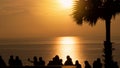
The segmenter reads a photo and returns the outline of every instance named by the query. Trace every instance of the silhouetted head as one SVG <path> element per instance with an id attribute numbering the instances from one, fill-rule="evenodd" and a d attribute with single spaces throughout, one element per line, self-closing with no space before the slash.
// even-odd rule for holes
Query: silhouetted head
<path id="1" fill-rule="evenodd" d="M 0 56 L 0 60 L 3 60 L 2 57 L 3 56 Z"/>
<path id="2" fill-rule="evenodd" d="M 1 59 L 2 59 L 1 55 L 0 58 Z"/>
<path id="3" fill-rule="evenodd" d="M 55 59 L 59 59 L 59 56 L 57 55 L 56 54 Z"/>
<path id="4" fill-rule="evenodd" d="M 39 60 L 42 60 L 42 57 L 39 57 Z"/>
<path id="5" fill-rule="evenodd" d="M 70 59 L 70 56 L 68 54 L 67 59 Z"/>
<path id="6" fill-rule="evenodd" d="M 97 62 L 101 62 L 100 58 L 97 58 Z"/>
<path id="7" fill-rule="evenodd" d="M 60 59 L 60 62 L 62 62 L 62 59 Z"/>
<path id="8" fill-rule="evenodd" d="M 115 65 L 118 65 L 118 62 L 114 62 Z"/>
<path id="9" fill-rule="evenodd" d="M 16 56 L 16 60 L 19 60 L 19 56 Z"/>
<path id="10" fill-rule="evenodd" d="M 13 55 L 12 56 L 11 54 L 10 59 L 13 59 Z"/>
<path id="11" fill-rule="evenodd" d="M 83 62 L 86 64 L 89 64 L 89 62 L 87 61 Z"/>
<path id="12" fill-rule="evenodd" d="M 77 61 L 76 59 L 75 64 L 79 64 L 78 59 Z"/>
<path id="13" fill-rule="evenodd" d="M 33 58 L 34 61 L 37 61 L 37 57 L 35 55 Z"/>

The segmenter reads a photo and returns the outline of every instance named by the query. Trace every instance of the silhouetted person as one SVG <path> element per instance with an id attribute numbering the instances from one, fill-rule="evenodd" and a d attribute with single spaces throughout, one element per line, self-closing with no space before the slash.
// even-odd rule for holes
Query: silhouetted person
<path id="1" fill-rule="evenodd" d="M 59 61 L 60 66 L 61 65 L 63 65 L 62 60 L 61 58 Z"/>
<path id="2" fill-rule="evenodd" d="M 67 58 L 67 59 L 64 64 L 65 65 L 73 65 L 72 58 L 71 60 L 70 56 L 65 57 Z"/>
<path id="3" fill-rule="evenodd" d="M 59 59 L 59 56 L 57 55 L 54 57 L 53 58 L 51 61 L 49 61 L 48 65 L 62 65 L 62 59 Z"/>
<path id="4" fill-rule="evenodd" d="M 118 64 L 119 63 L 115 62 L 113 64 L 114 67 L 112 68 L 119 68 Z"/>
<path id="5" fill-rule="evenodd" d="M 32 62 L 29 58 L 28 61 L 32 63 L 33 63 L 34 66 L 38 66 L 39 65 L 38 62 L 36 55 L 35 57 L 34 55 L 33 60 Z"/>
<path id="6" fill-rule="evenodd" d="M 22 61 L 18 58 L 20 57 L 16 56 L 15 61 L 15 66 L 19 67 L 22 66 Z"/>
<path id="7" fill-rule="evenodd" d="M 81 68 L 81 64 L 77 61 L 79 60 L 76 60 L 75 63 L 76 68 Z"/>
<path id="8" fill-rule="evenodd" d="M 41 58 L 43 57 L 39 57 L 39 59 L 38 63 L 40 66 L 44 66 L 45 65 L 45 61 Z"/>
<path id="9" fill-rule="evenodd" d="M 56 65 L 60 65 L 60 60 L 58 55 L 56 55 L 53 59 L 53 64 Z"/>
<path id="10" fill-rule="evenodd" d="M 46 65 L 53 65 L 53 61 L 50 60 L 48 64 Z"/>
<path id="11" fill-rule="evenodd" d="M 97 62 L 96 59 L 93 63 L 93 68 L 97 68 Z"/>
<path id="12" fill-rule="evenodd" d="M 88 61 L 85 61 L 84 64 L 85 64 L 85 68 L 91 68 L 91 66 Z"/>
<path id="13" fill-rule="evenodd" d="M 6 67 L 6 65 L 4 61 L 0 55 L 0 68 L 2 68 Z"/>
<path id="14" fill-rule="evenodd" d="M 15 61 L 12 55 L 11 55 L 9 60 L 8 63 L 10 67 L 13 67 L 15 65 Z"/>
<path id="15" fill-rule="evenodd" d="M 94 61 L 93 64 L 93 68 L 102 68 L 102 64 L 100 58 L 96 58 L 98 59 Z"/>

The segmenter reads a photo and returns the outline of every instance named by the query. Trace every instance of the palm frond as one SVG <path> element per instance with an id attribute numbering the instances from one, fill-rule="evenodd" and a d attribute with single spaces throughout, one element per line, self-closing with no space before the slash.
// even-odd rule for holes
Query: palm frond
<path id="1" fill-rule="evenodd" d="M 105 20 L 109 18 L 110 19 L 113 17 L 111 16 L 116 16 L 116 14 L 120 13 L 120 0 L 106 0 L 105 2 L 101 0 L 79 0 L 75 2 L 73 9 L 73 14 L 72 14 L 74 19 L 77 23 L 78 24 L 82 25 L 83 23 L 83 21 L 88 21 L 86 22 L 92 26 L 95 25 L 98 19 L 101 18 Z"/>

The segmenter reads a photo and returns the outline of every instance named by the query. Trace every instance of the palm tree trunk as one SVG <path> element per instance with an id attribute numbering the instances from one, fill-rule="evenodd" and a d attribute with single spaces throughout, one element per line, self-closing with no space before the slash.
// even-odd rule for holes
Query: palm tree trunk
<path id="1" fill-rule="evenodd" d="M 112 65 L 113 60 L 112 55 L 112 46 L 110 34 L 110 29 L 111 23 L 109 18 L 105 20 L 107 21 L 105 23 L 106 27 L 106 41 L 104 43 L 104 52 L 105 62 L 104 60 L 105 64 L 105 68 L 113 68 Z"/>
<path id="2" fill-rule="evenodd" d="M 111 24 L 110 19 L 106 19 L 106 24 L 105 22 L 106 28 L 106 43 L 111 43 L 111 37 L 109 36 L 111 36 L 110 32 L 111 34 L 110 29 Z"/>

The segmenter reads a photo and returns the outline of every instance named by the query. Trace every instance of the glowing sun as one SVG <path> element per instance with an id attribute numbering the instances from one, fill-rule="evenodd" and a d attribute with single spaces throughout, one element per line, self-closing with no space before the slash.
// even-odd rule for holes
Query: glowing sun
<path id="1" fill-rule="evenodd" d="M 73 0 L 59 0 L 59 4 L 60 3 L 62 7 L 67 8 L 71 8 L 73 4 Z"/>

